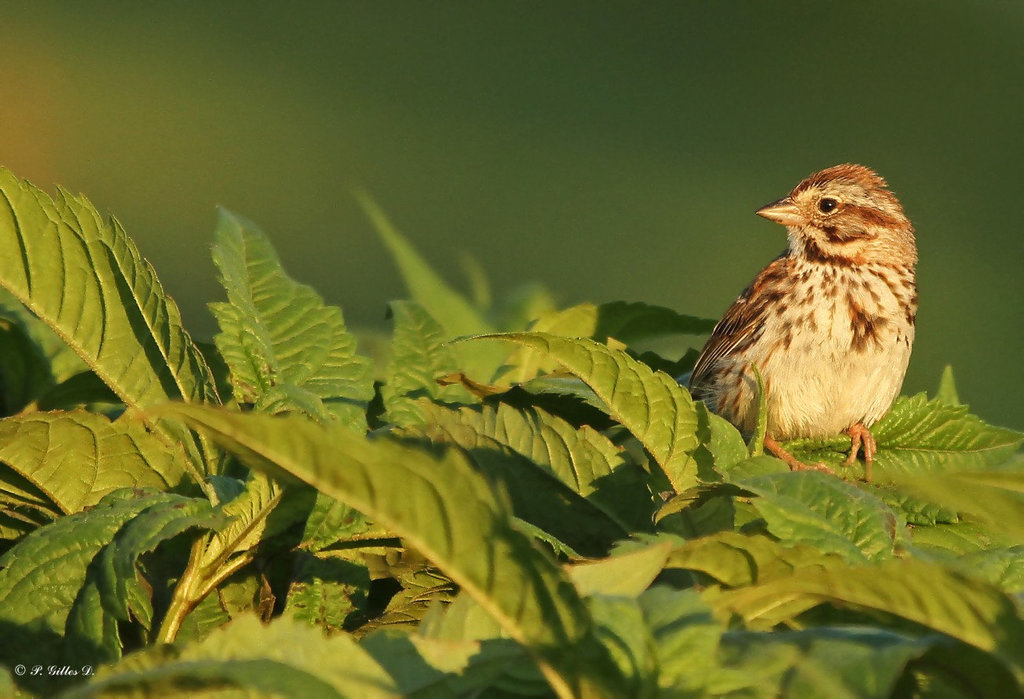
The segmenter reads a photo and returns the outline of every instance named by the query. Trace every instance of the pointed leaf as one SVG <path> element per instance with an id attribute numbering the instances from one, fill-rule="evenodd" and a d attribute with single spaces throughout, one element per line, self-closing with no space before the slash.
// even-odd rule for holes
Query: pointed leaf
<path id="1" fill-rule="evenodd" d="M 625 680 L 622 696 L 635 697 L 657 697 L 657 677 L 659 669 L 655 649 L 655 643 L 638 600 L 632 597 L 596 595 L 587 600 L 597 628 L 596 633 L 602 641 L 619 673 Z"/>
<path id="2" fill-rule="evenodd" d="M 366 595 L 370 585 L 370 579 L 366 566 L 339 558 L 320 558 L 313 555 L 302 555 L 296 563 L 295 570 L 289 586 L 284 613 L 328 631 L 341 629 L 348 615 L 356 609 L 365 606 Z"/>
<path id="3" fill-rule="evenodd" d="M 362 514 L 348 505 L 315 490 L 315 499 L 303 531 L 301 545 L 304 549 L 315 552 L 339 541 L 364 534 L 370 529 L 370 525 Z"/>
<path id="4" fill-rule="evenodd" d="M 698 464 L 698 471 L 702 481 L 717 481 L 724 475 L 729 477 L 735 465 L 748 459 L 750 451 L 741 434 L 733 425 L 723 418 L 709 411 L 703 403 L 699 401 L 694 403 L 698 423 L 697 434 L 700 444 L 694 456 Z"/>
<path id="5" fill-rule="evenodd" d="M 839 553 L 851 561 L 878 560 L 892 556 L 897 522 L 892 512 L 881 500 L 858 488 L 827 474 L 811 471 L 795 471 L 746 478 L 736 483 L 741 487 L 760 496 L 752 501 L 752 505 L 766 521 L 768 529 L 775 536 L 786 541 L 807 543 L 822 551 Z"/>
<path id="6" fill-rule="evenodd" d="M 468 335 L 489 332 L 495 329 L 471 303 L 439 276 L 413 246 L 393 225 L 382 210 L 367 192 L 358 189 L 354 194 L 358 202 L 371 221 L 377 233 L 394 258 L 412 299 L 421 305 L 443 328 L 446 340 Z M 473 349 L 462 346 L 455 348 L 461 370 L 480 381 L 489 381 L 506 354 L 498 347 Z"/>
<path id="7" fill-rule="evenodd" d="M 328 639 L 318 630 L 303 622 L 284 617 L 264 626 L 255 615 L 240 618 L 213 632 L 204 640 L 179 647 L 155 647 L 127 657 L 112 667 L 103 669 L 94 679 L 64 696 L 77 698 L 133 694 L 152 696 L 180 696 L 183 690 L 200 694 L 219 693 L 232 689 L 246 696 L 274 696 L 339 698 L 346 697 L 398 697 L 397 688 L 384 670 L 348 636 L 341 634 Z"/>
<path id="8" fill-rule="evenodd" d="M 64 513 L 73 513 L 95 504 L 109 492 L 125 487 L 151 487 L 166 489 L 177 487 L 185 477 L 183 452 L 169 450 L 166 444 L 154 437 L 140 422 L 126 417 L 113 422 L 101 415 L 78 410 L 64 413 L 33 413 L 0 420 L 0 460 L 34 484 Z"/>
<path id="9" fill-rule="evenodd" d="M 347 331 L 341 309 L 324 305 L 322 298 L 309 287 L 294 281 L 285 273 L 269 240 L 253 223 L 222 209 L 212 252 L 219 273 L 218 277 L 228 296 L 228 302 L 209 304 L 222 331 L 214 339 L 230 370 L 236 400 L 261 404 L 279 411 L 291 407 L 314 415 L 321 400 L 328 411 L 347 423 L 364 430 L 366 403 L 373 397 L 372 368 L 369 360 L 356 354 L 354 337 Z"/>
<path id="10" fill-rule="evenodd" d="M 116 394 L 129 408 L 139 409 L 172 399 L 219 404 L 211 372 L 183 326 L 177 306 L 164 292 L 151 266 L 139 254 L 134 244 L 116 221 L 104 222 L 89 201 L 59 190 L 55 199 L 0 168 L 0 283 L 57 333 Z M 183 442 L 196 469 L 205 472 L 210 465 L 190 436 L 158 423 L 155 427 L 173 442 Z"/>
<path id="11" fill-rule="evenodd" d="M 16 322 L 4 317 L 0 307 L 0 414 L 7 415 L 13 414 L 23 409 L 29 403 L 52 387 L 55 383 L 51 369 L 40 349 Z"/>
<path id="12" fill-rule="evenodd" d="M 922 393 L 911 397 L 899 397 L 891 411 L 871 430 L 878 443 L 878 452 L 873 468 L 875 482 L 886 482 L 902 474 L 919 474 L 978 468 L 1006 461 L 1024 442 L 1024 433 L 992 426 L 967 413 L 968 407 L 948 405 L 937 399 L 929 402 Z M 849 450 L 850 439 L 844 437 L 824 442 L 807 440 L 791 441 L 784 446 L 806 464 L 820 461 L 844 469 L 839 464 Z"/>
<path id="13" fill-rule="evenodd" d="M 946 365 L 941 376 L 936 396 L 936 400 L 944 405 L 954 406 L 961 405 L 951 365 Z"/>
<path id="14" fill-rule="evenodd" d="M 674 334 L 698 335 L 711 333 L 718 321 L 680 314 L 669 308 L 638 302 L 628 302 L 618 301 L 599 305 L 597 309 L 597 325 L 590 338 L 603 342 L 609 338 L 614 338 L 626 344 L 631 345 L 648 338 Z"/>
<path id="15" fill-rule="evenodd" d="M 531 322 L 556 309 L 555 301 L 550 291 L 544 286 L 535 282 L 526 282 L 502 296 L 498 305 L 492 313 L 495 329 L 502 331 L 521 331 L 526 330 Z"/>
<path id="16" fill-rule="evenodd" d="M 697 465 L 692 455 L 698 446 L 696 410 L 689 394 L 671 377 L 661 372 L 655 372 L 620 350 L 613 350 L 592 340 L 564 338 L 544 333 L 511 333 L 499 335 L 485 335 L 473 339 L 500 339 L 538 350 L 583 380 L 605 404 L 608 414 L 623 425 L 640 441 L 661 467 L 678 493 L 697 484 Z"/>
<path id="17" fill-rule="evenodd" d="M 582 596 L 601 595 L 637 598 L 647 589 L 665 566 L 673 545 L 671 541 L 664 541 L 636 550 L 602 559 L 598 561 L 574 565 L 569 568 L 570 577 Z"/>
<path id="18" fill-rule="evenodd" d="M 456 450 L 440 456 L 384 439 L 370 441 L 336 425 L 319 426 L 299 418 L 241 414 L 183 405 L 169 406 L 164 410 L 209 433 L 216 441 L 239 456 L 250 467 L 287 472 L 352 505 L 394 531 L 440 567 L 495 618 L 509 634 L 535 652 L 548 680 L 560 695 L 571 694 L 574 687 L 600 691 L 610 680 L 602 676 L 601 651 L 591 638 L 587 611 L 562 572 L 515 529 L 504 503 Z"/>
<path id="19" fill-rule="evenodd" d="M 1024 543 L 1024 472 L 1017 470 L 999 470 L 939 474 L 928 476 L 904 476 L 895 480 L 899 489 L 914 496 L 962 513 L 969 513 L 974 520 L 986 524 L 994 530 L 1010 537 L 1017 543 Z"/>
<path id="20" fill-rule="evenodd" d="M 17 326 L 31 341 L 33 353 L 39 356 L 44 362 L 53 381 L 61 382 L 80 372 L 87 370 L 87 365 L 83 360 L 50 326 L 27 309 L 19 299 L 4 287 L 0 287 L 0 316 Z"/>
<path id="21" fill-rule="evenodd" d="M 690 696 L 701 696 L 701 688 L 706 685 L 718 663 L 716 657 L 721 637 L 724 631 L 723 625 L 713 617 L 711 609 L 695 590 L 677 590 L 658 585 L 642 594 L 639 601 L 654 641 L 654 650 L 659 666 L 658 683 L 665 695 Z"/>
<path id="22" fill-rule="evenodd" d="M 402 634 L 386 632 L 374 632 L 361 641 L 360 646 L 368 652 L 386 669 L 397 684 L 403 697 L 413 698 L 486 696 L 487 691 L 494 691 L 503 686 L 512 686 L 517 694 L 529 696 L 551 694 L 541 677 L 529 683 L 528 674 L 538 675 L 531 660 L 522 647 L 510 639 L 462 640 L 429 638 L 414 634 Z"/>
<path id="23" fill-rule="evenodd" d="M 649 527 L 653 506 L 646 484 L 646 475 L 642 468 L 625 460 L 623 452 L 600 433 L 587 426 L 577 429 L 565 421 L 538 408 L 517 409 L 503 403 L 454 410 L 422 401 L 420 408 L 429 421 L 423 431 L 433 439 L 457 444 L 466 449 L 491 448 L 495 442 L 511 449 L 556 478 L 574 492 L 590 501 L 628 532 Z"/>
<path id="24" fill-rule="evenodd" d="M 211 536 L 200 558 L 200 568 L 208 578 L 216 575 L 217 569 L 224 565 L 231 557 L 249 552 L 267 535 L 268 519 L 278 506 L 283 494 L 282 486 L 274 479 L 261 472 L 248 474 L 242 493 L 223 504 L 221 508 L 222 513 L 230 519 L 226 525 L 217 529 Z M 280 526 L 286 526 L 292 522 L 282 522 Z"/>
<path id="25" fill-rule="evenodd" d="M 416 398 L 420 396 L 443 402 L 472 402 L 472 397 L 463 389 L 457 385 L 440 386 L 437 379 L 457 372 L 458 368 L 453 350 L 444 343 L 444 331 L 419 303 L 408 301 L 394 301 L 389 306 L 395 325 L 391 357 L 387 365 L 381 395 L 384 402 L 386 419 L 392 423 L 403 426 L 423 423 L 422 410 L 417 406 Z"/>
<path id="26" fill-rule="evenodd" d="M 936 635 L 921 637 L 870 628 L 817 627 L 793 632 L 734 632 L 723 636 L 719 653 L 723 667 L 711 673 L 703 691 L 711 695 L 756 693 L 765 696 L 818 696 L 839 699 L 858 699 L 862 697 L 890 697 L 910 663 L 924 655 L 932 645 L 943 641 Z"/>
<path id="27" fill-rule="evenodd" d="M 803 571 L 798 575 L 721 593 L 712 603 L 720 612 L 741 614 L 747 624 L 769 629 L 790 617 L 791 608 L 780 607 L 779 600 L 804 600 L 810 603 L 830 602 L 886 612 L 935 630 L 996 655 L 1009 664 L 1019 681 L 1024 675 L 1024 624 L 1012 599 L 993 586 L 969 579 L 938 566 L 911 559 L 894 559 L 875 566 Z"/>
<path id="28" fill-rule="evenodd" d="M 85 580 L 70 610 L 66 624 L 67 637 L 72 640 L 65 649 L 65 659 L 81 665 L 115 659 L 121 656 L 121 641 L 117 623 L 137 619 L 145 629 L 151 628 L 153 611 L 149 593 L 140 582 L 136 564 L 142 554 L 151 552 L 161 543 L 193 528 L 212 529 L 223 523 L 223 516 L 214 510 L 207 500 L 167 494 L 162 500 L 147 507 L 121 528 L 90 564 Z"/>
<path id="29" fill-rule="evenodd" d="M 87 576 L 94 559 L 128 521 L 147 508 L 173 500 L 177 496 L 149 491 L 135 491 L 124 489 L 110 494 L 90 510 L 62 518 L 29 534 L 0 558 L 0 623 L 21 629 L 18 634 L 0 634 L 0 659 L 13 666 L 16 662 L 32 665 L 31 657 L 57 659 L 79 649 L 73 641 L 65 638 L 65 623 L 76 599 L 87 582 Z M 94 624 L 103 624 L 103 616 L 99 611 L 99 595 L 94 591 L 91 596 Z M 117 633 L 109 624 L 105 633 Z"/>
<path id="30" fill-rule="evenodd" d="M 803 571 L 833 568 L 846 568 L 847 564 L 836 554 L 823 553 L 806 544 L 792 544 L 776 541 L 765 535 L 747 535 L 736 532 L 723 532 L 689 541 L 679 546 L 671 553 L 667 567 L 700 571 L 727 586 L 740 587 L 774 579 L 802 575 Z"/>
<path id="31" fill-rule="evenodd" d="M 373 224 L 376 231 L 393 256 L 413 299 L 424 307 L 430 315 L 438 321 L 451 338 L 483 332 L 492 329 L 477 310 L 470 304 L 464 296 L 453 289 L 434 271 L 404 236 L 400 234 L 377 204 L 367 192 L 360 190 L 355 193 L 356 199 Z"/>
<path id="32" fill-rule="evenodd" d="M 715 325 L 715 321 L 680 314 L 671 309 L 642 303 L 617 301 L 600 305 L 585 303 L 562 310 L 550 312 L 540 317 L 530 328 L 531 332 L 542 332 L 565 337 L 587 337 L 602 343 L 614 339 L 626 345 L 632 345 L 650 338 L 676 334 L 709 334 Z M 550 371 L 552 364 L 531 348 L 522 348 L 507 362 L 514 367 L 509 378 L 516 383 L 522 383 L 536 376 L 540 370 Z"/>

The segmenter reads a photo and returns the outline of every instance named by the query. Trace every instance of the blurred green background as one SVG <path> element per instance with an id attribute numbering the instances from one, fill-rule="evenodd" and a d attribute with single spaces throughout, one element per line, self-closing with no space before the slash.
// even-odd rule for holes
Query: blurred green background
<path id="1" fill-rule="evenodd" d="M 272 236 L 291 275 L 313 285 L 357 327 L 384 327 L 385 302 L 404 294 L 396 271 L 348 192 L 354 183 L 367 187 L 420 250 L 449 278 L 459 278 L 458 252 L 465 250 L 481 260 L 499 293 L 530 279 L 544 282 L 562 302 L 640 300 L 717 318 L 758 270 L 784 247 L 784 230 L 752 215 L 757 207 L 783 195 L 807 173 L 845 160 L 868 164 L 887 177 L 917 227 L 921 258 L 918 338 L 905 391 L 933 390 L 945 362 L 954 364 L 962 396 L 990 421 L 1022 428 L 1024 253 L 1024 3 L 1020 2 L 467 2 L 44 2 L 5 3 L 0 10 L 0 163 L 49 190 L 58 182 L 118 216 L 157 269 L 196 336 L 215 332 L 204 302 L 220 298 L 208 252 L 218 203 L 255 220 Z"/>

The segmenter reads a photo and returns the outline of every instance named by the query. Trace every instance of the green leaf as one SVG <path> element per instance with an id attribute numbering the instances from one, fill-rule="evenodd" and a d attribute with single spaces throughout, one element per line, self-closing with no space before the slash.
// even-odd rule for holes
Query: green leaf
<path id="1" fill-rule="evenodd" d="M 508 639 L 491 638 L 484 640 L 441 639 L 380 630 L 368 636 L 359 644 L 384 667 L 396 682 L 403 697 L 417 698 L 486 696 L 488 692 L 497 693 L 503 689 L 515 696 L 550 695 L 550 689 L 537 674 L 532 662 L 522 646 Z"/>
<path id="2" fill-rule="evenodd" d="M 567 579 L 550 558 L 541 554 L 514 526 L 505 504 L 457 450 L 438 455 L 384 439 L 369 441 L 338 425 L 319 426 L 301 418 L 235 414 L 192 406 L 168 406 L 165 411 L 204 431 L 254 469 L 283 470 L 344 501 L 396 532 L 441 568 L 494 617 L 510 636 L 532 649 L 556 692 L 566 696 L 582 689 L 605 694 L 611 689 L 600 660 L 602 650 L 591 637 L 588 613 Z"/>
<path id="3" fill-rule="evenodd" d="M 54 199 L 5 170 L 0 169 L 0 283 L 65 341 L 129 408 L 138 410 L 173 399 L 204 403 L 219 403 L 210 369 L 183 327 L 177 305 L 164 292 L 151 266 L 139 254 L 134 244 L 116 221 L 105 222 L 87 200 L 60 190 Z M 193 464 L 201 472 L 216 468 L 210 455 L 202 456 L 192 437 L 158 422 L 153 426 L 171 443 L 183 442 Z"/>
<path id="4" fill-rule="evenodd" d="M 1024 544 L 1016 546 L 975 552 L 963 556 L 954 565 L 959 564 L 958 569 L 965 574 L 990 583 L 1009 593 L 1018 595 L 1024 591 Z"/>
<path id="5" fill-rule="evenodd" d="M 765 520 L 769 531 L 775 536 L 788 542 L 805 542 L 822 551 L 838 553 L 852 561 L 879 560 L 892 556 L 897 522 L 892 512 L 880 499 L 850 484 L 820 472 L 797 471 L 758 476 L 741 480 L 737 485 L 760 496 L 752 501 L 752 505 Z"/>
<path id="6" fill-rule="evenodd" d="M 946 365 L 941 376 L 935 398 L 940 403 L 950 406 L 957 406 L 961 404 L 955 382 L 952 367 L 951 365 Z"/>
<path id="7" fill-rule="evenodd" d="M 895 513 L 903 518 L 909 525 L 920 526 L 929 526 L 941 523 L 957 523 L 960 519 L 955 509 L 943 506 L 911 493 L 895 490 L 889 486 L 872 486 L 864 483 L 861 488 L 870 492 L 879 498 Z"/>
<path id="8" fill-rule="evenodd" d="M 214 532 L 211 536 L 200 559 L 200 575 L 205 578 L 217 578 L 217 571 L 233 557 L 240 555 L 249 558 L 251 549 L 268 536 L 268 520 L 277 507 L 283 495 L 283 488 L 276 480 L 260 472 L 248 474 L 242 493 L 223 504 L 221 510 L 229 519 L 228 523 Z M 291 525 L 291 521 L 278 522 L 278 529 Z"/>
<path id="9" fill-rule="evenodd" d="M 674 334 L 699 335 L 710 333 L 718 321 L 680 314 L 672 309 L 639 302 L 628 302 L 618 301 L 602 304 L 597 307 L 597 321 L 595 329 L 590 336 L 594 340 L 602 341 L 613 338 L 630 345 L 645 339 Z"/>
<path id="10" fill-rule="evenodd" d="M 1024 675 L 1024 624 L 1012 599 L 995 587 L 969 578 L 939 566 L 911 559 L 894 559 L 878 565 L 803 571 L 796 575 L 721 593 L 711 602 L 721 614 L 737 613 L 751 626 L 770 628 L 792 616 L 792 606 L 779 606 L 779 600 L 788 600 L 790 605 L 801 600 L 809 604 L 829 602 L 889 613 L 946 634 L 997 656 L 1010 666 L 1019 681 Z"/>
<path id="11" fill-rule="evenodd" d="M 963 472 L 939 474 L 927 476 L 903 476 L 896 479 L 897 487 L 902 491 L 955 511 L 970 514 L 974 520 L 985 524 L 994 530 L 1010 537 L 1017 543 L 1024 543 L 1024 472 L 1014 469 L 998 469 L 987 471 Z"/>
<path id="12" fill-rule="evenodd" d="M 871 429 L 879 450 L 873 467 L 874 481 L 883 483 L 905 474 L 922 474 L 942 471 L 974 469 L 1003 462 L 1024 443 L 1024 433 L 992 426 L 967 413 L 967 406 L 948 405 L 937 399 L 929 402 L 923 393 L 910 397 L 900 397 L 889 413 Z M 826 441 L 797 440 L 784 445 L 794 456 L 807 463 L 822 461 L 842 471 L 840 463 L 849 449 L 850 440 L 844 437 Z"/>
<path id="13" fill-rule="evenodd" d="M 315 499 L 303 530 L 301 546 L 307 550 L 315 552 L 353 536 L 366 533 L 370 526 L 363 515 L 346 504 L 317 491 L 313 491 Z"/>
<path id="14" fill-rule="evenodd" d="M 665 566 L 673 546 L 671 541 L 655 542 L 645 547 L 592 562 L 574 565 L 569 568 L 570 577 L 582 596 L 603 595 L 637 598 L 647 589 Z"/>
<path id="15" fill-rule="evenodd" d="M 11 665 L 20 662 L 29 665 L 38 664 L 43 657 L 53 661 L 93 648 L 91 641 L 96 635 L 116 644 L 116 628 L 107 620 L 100 605 L 100 594 L 92 583 L 99 572 L 92 566 L 103 549 L 132 518 L 152 507 L 181 501 L 180 496 L 150 491 L 123 489 L 112 493 L 90 510 L 62 518 L 29 534 L 0 558 L 0 623 L 19 628 L 18 634 L 0 634 L 0 660 Z M 74 604 L 80 605 L 70 637 L 65 639 L 65 626 Z M 83 640 L 79 635 L 86 621 L 94 625 Z M 81 618 L 88 611 L 88 620 Z"/>
<path id="16" fill-rule="evenodd" d="M 391 253 L 413 300 L 420 304 L 443 328 L 446 340 L 469 335 L 489 332 L 495 329 L 467 299 L 464 295 L 456 291 L 436 273 L 405 237 L 396 229 L 370 195 L 362 190 L 356 190 L 354 194 L 382 241 Z M 499 348 L 480 348 L 472 349 L 466 346 L 456 346 L 455 350 L 461 370 L 477 380 L 489 381 L 504 358 L 504 352 Z"/>
<path id="17" fill-rule="evenodd" d="M 725 419 L 709 411 L 703 403 L 698 401 L 694 403 L 697 420 L 697 434 L 699 445 L 693 456 L 697 463 L 700 480 L 706 482 L 718 481 L 729 474 L 735 465 L 748 459 L 750 455 L 748 447 L 739 431 Z"/>
<path id="18" fill-rule="evenodd" d="M 675 590 L 665 586 L 657 585 L 644 593 L 639 600 L 646 621 L 654 642 L 654 649 L 659 668 L 658 683 L 665 696 L 701 696 L 701 690 L 717 666 L 717 653 L 721 636 L 724 630 L 723 625 L 713 617 L 711 609 L 695 590 Z"/>
<path id="19" fill-rule="evenodd" d="M 88 683 L 65 695 L 67 699 L 132 694 L 151 696 L 180 696 L 184 693 L 217 694 L 233 689 L 248 696 L 323 697 L 398 697 L 397 687 L 384 670 L 348 636 L 342 634 L 325 639 L 321 632 L 303 622 L 285 617 L 264 626 L 255 616 L 245 616 L 233 621 L 201 641 L 178 647 L 156 647 L 126 657 L 116 665 L 103 669 Z"/>
<path id="20" fill-rule="evenodd" d="M 127 417 L 112 422 L 102 415 L 78 410 L 64 413 L 32 413 L 0 420 L 0 459 L 42 491 L 63 513 L 74 513 L 99 502 L 106 494 L 123 487 L 152 487 L 164 490 L 178 486 L 185 478 L 184 453 L 171 451 L 139 422 Z"/>
<path id="21" fill-rule="evenodd" d="M 472 304 L 482 312 L 486 312 L 492 305 L 492 295 L 490 282 L 485 269 L 476 257 L 462 250 L 458 256 L 459 265 L 466 278 L 469 285 Z"/>
<path id="22" fill-rule="evenodd" d="M 214 339 L 230 370 L 236 400 L 255 404 L 271 413 L 297 409 L 319 419 L 324 410 L 356 428 L 366 430 L 365 409 L 373 394 L 371 361 L 356 354 L 356 339 L 347 331 L 341 309 L 324 305 L 322 298 L 308 286 L 295 282 L 285 273 L 268 238 L 253 223 L 222 209 L 212 249 L 220 283 L 228 294 L 228 302 L 209 304 L 222 331 Z"/>
<path id="23" fill-rule="evenodd" d="M 22 302 L 7 289 L 0 287 L 0 316 L 19 328 L 31 342 L 33 353 L 42 358 L 50 376 L 54 382 L 61 382 L 87 369 L 86 363 L 50 326 L 28 310 Z"/>
<path id="24" fill-rule="evenodd" d="M 354 609 L 364 607 L 370 580 L 366 566 L 339 558 L 322 558 L 309 554 L 301 554 L 296 562 L 285 605 L 285 613 L 293 615 L 297 619 L 328 630 L 341 630 L 346 618 Z"/>
<path id="25" fill-rule="evenodd" d="M 631 303 L 619 301 L 599 305 L 586 303 L 542 315 L 530 328 L 531 332 L 540 332 L 566 337 L 586 337 L 605 344 L 610 338 L 627 345 L 631 345 L 647 339 L 674 334 L 703 334 L 711 332 L 716 322 L 680 314 L 670 309 L 638 302 Z M 549 359 L 534 349 L 523 347 L 507 363 L 513 367 L 507 378 L 515 383 L 522 383 L 534 377 L 541 371 L 550 371 L 553 365 Z"/>
<path id="26" fill-rule="evenodd" d="M 732 632 L 723 636 L 720 648 L 720 661 L 723 667 L 712 675 L 703 690 L 712 695 L 752 692 L 764 696 L 818 696 L 834 698 L 889 697 L 909 664 L 926 653 L 933 644 L 941 640 L 936 636 L 916 637 L 880 629 L 864 628 L 820 627 L 792 632 Z"/>
<path id="27" fill-rule="evenodd" d="M 55 381 L 46 358 L 32 340 L 16 322 L 0 315 L 0 412 L 4 415 L 14 414 L 52 387 Z M 0 307 L 0 314 L 4 311 Z"/>
<path id="28" fill-rule="evenodd" d="M 389 306 L 395 325 L 391 357 L 385 370 L 384 384 L 381 388 L 386 420 L 401 426 L 421 424 L 424 419 L 421 408 L 417 406 L 416 397 L 426 397 L 443 402 L 472 402 L 472 397 L 458 385 L 440 387 L 437 378 L 457 372 L 458 368 L 454 354 L 449 346 L 444 343 L 444 333 L 440 326 L 419 303 L 408 301 L 394 301 Z"/>
<path id="29" fill-rule="evenodd" d="M 66 625 L 67 633 L 73 641 L 66 650 L 80 664 L 113 659 L 121 656 L 121 644 L 116 623 L 137 619 L 146 630 L 151 628 L 153 611 L 150 596 L 139 579 L 136 563 L 143 554 L 151 552 L 161 543 L 193 528 L 213 529 L 223 523 L 223 516 L 214 510 L 207 500 L 167 494 L 165 498 L 141 511 L 121 528 L 90 564 L 85 581 L 69 613 Z"/>
<path id="30" fill-rule="evenodd" d="M 606 648 L 620 675 L 626 678 L 622 696 L 635 697 L 656 697 L 658 662 L 654 648 L 654 641 L 638 600 L 632 597 L 596 595 L 587 600 L 596 625 L 596 633 Z"/>
<path id="31" fill-rule="evenodd" d="M 527 282 L 502 295 L 496 308 L 492 311 L 493 323 L 497 330 L 504 331 L 522 331 L 527 329 L 531 322 L 547 313 L 553 312 L 556 308 L 555 301 L 550 291 L 544 286 L 535 282 Z"/>
<path id="32" fill-rule="evenodd" d="M 415 553 L 408 550 L 400 551 L 391 550 L 383 558 L 387 560 L 399 559 L 399 566 L 387 566 L 388 576 L 397 581 L 402 588 L 392 596 L 383 612 L 374 616 L 365 623 L 359 625 L 357 632 L 361 634 L 383 629 L 414 631 L 421 634 L 431 613 L 453 607 L 451 603 L 458 593 L 458 586 Z M 496 629 L 494 635 L 500 632 L 496 622 L 481 609 L 480 613 Z M 371 577 L 377 577 L 373 570 L 377 566 L 371 566 Z"/>
<path id="33" fill-rule="evenodd" d="M 625 460 L 623 452 L 602 434 L 587 426 L 577 429 L 565 421 L 538 408 L 516 409 L 504 403 L 453 409 L 422 401 L 419 408 L 429 421 L 423 432 L 435 440 L 457 444 L 466 449 L 493 449 L 495 443 L 509 448 L 556 478 L 575 493 L 591 502 L 626 531 L 649 528 L 653 506 L 646 484 L 646 475 L 640 467 Z"/>
<path id="34" fill-rule="evenodd" d="M 923 559 L 936 558 L 940 561 L 947 561 L 952 553 L 953 559 L 958 559 L 967 554 L 977 553 L 1000 548 L 1006 548 L 1020 544 L 1018 540 L 1001 532 L 974 522 L 961 520 L 955 524 L 940 523 L 930 526 L 915 527 L 912 532 L 912 551 Z"/>
<path id="35" fill-rule="evenodd" d="M 659 668 L 659 687 L 668 696 L 779 696 L 888 697 L 909 663 L 944 640 L 936 635 L 918 638 L 879 629 L 857 628 L 814 628 L 796 632 L 763 633 L 735 630 L 726 632 L 705 601 L 693 590 L 679 591 L 658 585 L 639 598 L 654 638 Z"/>
<path id="36" fill-rule="evenodd" d="M 120 414 L 123 410 L 123 406 L 117 397 L 103 381 L 93 372 L 87 370 L 76 374 L 51 387 L 36 398 L 23 412 L 30 412 L 33 408 L 40 411 L 67 410 L 83 407 L 94 412 L 107 412 L 111 414 Z"/>
<path id="37" fill-rule="evenodd" d="M 691 397 L 673 378 L 661 372 L 655 372 L 620 350 L 614 350 L 591 340 L 564 338 L 544 333 L 511 333 L 479 336 L 473 340 L 500 339 L 537 350 L 562 366 L 587 383 L 604 404 L 609 415 L 624 426 L 640 441 L 661 467 L 677 493 L 697 484 L 697 465 L 693 457 L 697 447 L 697 415 Z"/>
<path id="38" fill-rule="evenodd" d="M 756 364 L 751 364 L 751 368 L 754 374 L 756 380 L 757 394 L 757 416 L 756 427 L 749 446 L 749 452 L 751 457 L 761 456 L 764 452 L 764 441 L 766 436 L 767 422 L 767 395 L 763 378 Z"/>
<path id="39" fill-rule="evenodd" d="M 737 532 L 722 532 L 689 541 L 677 547 L 671 554 L 666 567 L 700 571 L 727 586 L 740 587 L 780 578 L 786 579 L 801 574 L 805 571 L 847 567 L 847 565 L 839 555 L 820 552 L 809 545 L 780 542 L 763 535 L 748 535 Z"/>

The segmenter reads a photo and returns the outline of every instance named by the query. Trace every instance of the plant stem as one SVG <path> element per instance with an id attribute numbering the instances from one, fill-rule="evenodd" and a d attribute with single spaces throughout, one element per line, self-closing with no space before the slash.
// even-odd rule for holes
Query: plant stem
<path id="1" fill-rule="evenodd" d="M 195 598 L 193 593 L 200 582 L 200 566 L 209 536 L 200 536 L 193 542 L 187 567 L 175 587 L 170 604 L 162 622 L 154 642 L 168 644 L 173 643 L 185 618 L 200 600 Z"/>

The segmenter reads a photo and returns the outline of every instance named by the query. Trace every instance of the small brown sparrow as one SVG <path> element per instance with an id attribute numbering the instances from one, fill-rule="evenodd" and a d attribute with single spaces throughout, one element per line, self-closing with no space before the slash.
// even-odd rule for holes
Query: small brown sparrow
<path id="1" fill-rule="evenodd" d="M 845 431 L 853 442 L 846 465 L 853 464 L 862 448 L 868 477 L 877 448 L 869 428 L 887 412 L 901 388 L 914 340 L 917 297 L 914 267 L 917 257 L 913 227 L 882 177 L 862 165 L 843 164 L 815 173 L 796 186 L 789 195 L 758 210 L 757 214 L 787 227 L 789 248 L 759 273 L 715 327 L 689 379 L 692 394 L 748 435 L 756 429 L 758 404 L 757 386 L 751 365 L 756 365 L 763 378 L 767 407 L 765 448 L 795 469 L 829 470 L 823 465 L 806 466 L 783 449 L 779 442 L 796 438 L 825 438 Z"/>

